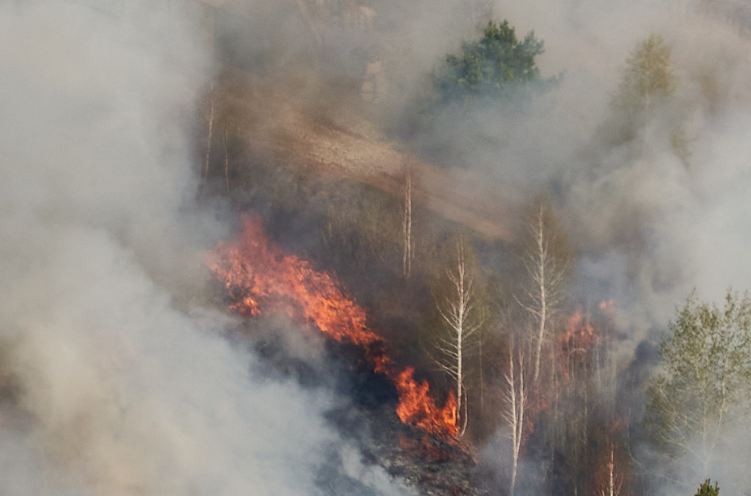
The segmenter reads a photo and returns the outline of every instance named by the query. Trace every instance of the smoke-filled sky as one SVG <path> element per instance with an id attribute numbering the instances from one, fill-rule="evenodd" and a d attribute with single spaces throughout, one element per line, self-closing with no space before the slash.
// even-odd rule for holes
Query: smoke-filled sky
<path id="1" fill-rule="evenodd" d="M 501 200 L 517 206 L 542 193 L 552 196 L 568 229 L 567 234 L 581 256 L 579 267 L 589 292 L 604 291 L 631 310 L 627 318 L 642 338 L 647 327 L 663 326 L 693 287 L 701 296 L 717 300 L 729 286 L 746 291 L 751 275 L 751 264 L 745 263 L 742 255 L 751 240 L 751 222 L 746 196 L 751 180 L 748 162 L 751 100 L 749 42 L 738 17 L 723 17 L 722 5 L 689 1 L 642 1 L 536 0 L 517 2 L 498 0 L 492 4 L 495 18 L 509 20 L 521 34 L 531 31 L 545 42 L 545 53 L 537 60 L 543 76 L 561 75 L 560 83 L 524 114 L 477 111 L 483 129 L 473 128 L 460 118 L 451 130 L 467 163 L 496 179 Z M 672 103 L 656 112 L 630 143 L 614 145 L 604 138 L 603 129 L 613 117 L 612 101 L 626 66 L 626 61 L 638 43 L 654 33 L 662 37 L 671 50 L 671 68 L 677 85 Z M 687 162 L 675 155 L 670 134 L 678 125 L 690 151 Z M 432 51 L 426 49 L 426 57 L 435 67 L 447 45 L 441 44 Z M 463 136 L 467 145 L 461 150 Z"/>
<path id="2" fill-rule="evenodd" d="M 226 318 L 200 308 L 200 295 L 207 278 L 200 257 L 225 232 L 215 213 L 196 208 L 196 147 L 193 140 L 198 98 L 213 78 L 216 63 L 191 8 L 169 1 L 163 8 L 142 2 L 123 2 L 122 14 L 113 16 L 85 1 L 5 2 L 0 9 L 0 147 L 3 173 L 0 182 L 0 389 L 0 493 L 10 495 L 241 494 L 316 495 L 319 466 L 332 457 L 359 458 L 323 420 L 322 414 L 337 400 L 330 395 L 260 376 L 253 366 L 257 357 L 220 337 Z M 748 192 L 751 188 L 751 99 L 749 42 L 736 28 L 697 10 L 691 2 L 531 0 L 494 3 L 495 16 L 507 18 L 523 32 L 532 30 L 547 43 L 540 65 L 545 75 L 563 74 L 562 83 L 525 117 L 488 116 L 485 134 L 499 137 L 494 146 L 460 152 L 498 180 L 500 191 L 533 194 L 551 185 L 582 257 L 580 265 L 584 285 L 624 302 L 623 324 L 640 337 L 666 321 L 691 288 L 715 300 L 727 286 L 748 290 L 751 265 L 744 257 L 751 238 Z M 655 117 L 628 146 L 610 147 L 597 141 L 629 50 L 652 32 L 661 34 L 672 48 L 680 115 L 692 149 L 688 166 L 676 157 L 665 138 L 674 107 Z M 388 38 L 374 44 L 394 51 L 394 39 L 405 45 L 394 63 L 396 82 L 409 89 L 470 31 L 471 22 L 456 22 L 460 1 L 383 2 L 378 15 L 390 19 Z M 404 489 L 377 470 L 351 463 L 340 470 L 377 494 L 403 494 Z M 284 28 L 264 49 L 286 53 L 305 42 L 289 38 L 300 31 Z M 256 1 L 247 6 L 274 13 L 274 2 Z M 387 106 L 405 103 L 395 96 Z"/>
<path id="3" fill-rule="evenodd" d="M 534 30 L 546 43 L 546 52 L 540 61 L 543 72 L 564 74 L 561 83 L 536 110 L 540 118 L 531 117 L 514 136 L 507 154 L 498 149 L 497 161 L 501 179 L 509 177 L 532 190 L 551 181 L 557 189 L 557 201 L 569 227 L 567 231 L 581 256 L 577 267 L 590 298 L 614 297 L 620 306 L 619 324 L 633 336 L 623 349 L 625 357 L 633 356 L 633 346 L 646 336 L 660 339 L 676 309 L 694 288 L 700 298 L 720 302 L 726 289 L 750 290 L 751 264 L 743 257 L 751 240 L 751 162 L 751 82 L 750 44 L 740 19 L 722 16 L 722 2 L 619 2 L 534 0 L 530 2 L 497 2 L 495 12 L 508 17 L 523 30 Z M 662 35 L 672 52 L 671 61 L 677 87 L 673 102 L 655 113 L 632 141 L 614 146 L 602 138 L 601 130 L 612 112 L 611 102 L 632 49 L 650 34 Z M 749 486 L 745 460 L 734 455 L 748 443 L 747 418 L 727 438 L 729 449 L 721 452 L 708 468 L 687 464 L 678 477 L 689 485 L 666 479 L 664 487 L 655 488 L 657 494 L 690 494 L 698 474 L 706 472 L 718 478 L 731 495 Z M 677 157 L 669 135 L 678 122 L 691 152 L 686 160 Z M 513 129 L 515 125 L 501 122 L 499 130 Z M 664 461 L 680 467 L 682 460 Z M 637 465 L 637 471 L 655 469 Z"/>

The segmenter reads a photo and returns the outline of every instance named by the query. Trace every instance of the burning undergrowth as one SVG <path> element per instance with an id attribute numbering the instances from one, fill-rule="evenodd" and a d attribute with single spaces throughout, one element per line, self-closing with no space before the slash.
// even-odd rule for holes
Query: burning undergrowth
<path id="1" fill-rule="evenodd" d="M 336 342 L 353 344 L 361 348 L 373 372 L 388 377 L 396 388 L 398 399 L 395 413 L 403 423 L 415 426 L 429 434 L 453 443 L 458 435 L 456 399 L 450 392 L 443 406 L 439 406 L 431 395 L 429 382 L 416 379 L 414 366 L 401 367 L 389 357 L 387 342 L 368 326 L 365 310 L 345 294 L 334 277 L 328 273 L 316 270 L 310 263 L 275 246 L 265 233 L 259 219 L 246 217 L 243 222 L 243 229 L 236 239 L 222 243 L 206 258 L 211 270 L 224 284 L 232 301 L 229 308 L 249 317 L 256 316 L 263 312 L 280 312 L 299 322 L 309 325 Z"/>

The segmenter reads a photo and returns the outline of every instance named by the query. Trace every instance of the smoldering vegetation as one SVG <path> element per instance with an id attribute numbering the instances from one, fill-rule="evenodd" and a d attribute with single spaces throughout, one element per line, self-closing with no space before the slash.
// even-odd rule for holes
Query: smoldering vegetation
<path id="1" fill-rule="evenodd" d="M 734 307 L 722 307 L 726 288 L 745 292 L 751 269 L 743 257 L 748 242 L 749 67 L 746 9 L 734 2 L 672 1 L 361 1 L 97 2 L 14 2 L 0 8 L 3 177 L 0 197 L 2 301 L 0 305 L 0 450 L 3 494 L 515 494 L 690 494 L 709 476 L 725 491 L 742 494 L 749 482 L 742 453 L 748 443 L 747 302 L 730 292 Z M 250 319 L 225 311 L 230 299 L 205 267 L 205 253 L 239 229 L 242 214 L 259 215 L 273 243 L 333 276 L 344 292 L 367 311 L 369 326 L 383 336 L 395 363 L 413 367 L 441 404 L 458 391 L 460 438 L 448 448 L 397 422 L 393 385 L 363 366 L 362 351 L 315 336 L 306 322 L 271 314 Z M 519 52 L 535 65 L 528 79 L 505 79 L 501 71 L 478 81 L 503 90 L 475 90 L 463 72 L 491 38 L 488 23 L 506 21 L 525 46 Z M 681 382 L 679 355 L 713 373 Z M 456 301 L 469 303 L 458 327 Z M 456 366 L 457 349 L 466 349 L 462 364 Z"/>

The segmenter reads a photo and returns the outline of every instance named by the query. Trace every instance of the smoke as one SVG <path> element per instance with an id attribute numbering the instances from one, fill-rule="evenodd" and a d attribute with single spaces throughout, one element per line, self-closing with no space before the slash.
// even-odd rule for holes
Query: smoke
<path id="1" fill-rule="evenodd" d="M 637 361 L 651 353 L 634 353 L 641 342 L 659 340 L 676 307 L 694 287 L 702 298 L 717 299 L 727 286 L 747 290 L 751 267 L 742 257 L 749 243 L 749 215 L 745 197 L 751 185 L 748 169 L 750 112 L 748 38 L 708 3 L 685 0 L 646 1 L 544 0 L 517 2 L 500 0 L 491 2 L 496 19 L 508 19 L 520 34 L 533 30 L 545 43 L 546 52 L 538 62 L 544 76 L 563 75 L 558 85 L 522 112 L 505 112 L 490 108 L 471 109 L 470 114 L 445 114 L 435 142 L 451 144 L 450 159 L 471 169 L 497 190 L 499 199 L 511 213 L 542 193 L 550 197 L 577 253 L 577 283 L 582 297 L 594 301 L 613 298 L 618 302 L 616 324 L 626 338 L 615 351 L 622 362 Z M 415 109 L 413 102 L 427 83 L 427 74 L 441 63 L 444 54 L 458 50 L 462 40 L 476 33 L 470 3 L 457 1 L 435 2 L 373 2 L 376 20 L 359 30 L 315 30 L 291 21 L 293 8 L 266 9 L 271 17 L 286 22 L 264 24 L 285 27 L 268 36 L 262 51 L 267 59 L 275 60 L 275 76 L 297 78 L 305 72 L 304 53 L 311 40 L 319 35 L 332 72 L 310 77 L 313 81 L 362 78 L 368 60 L 382 60 L 389 87 L 374 111 L 387 129 L 399 128 Z M 604 131 L 615 113 L 612 104 L 630 52 L 651 33 L 662 36 L 671 49 L 676 88 L 670 103 L 655 110 L 630 140 L 614 143 Z M 302 98 L 336 101 L 337 89 L 305 82 L 316 88 Z M 689 154 L 676 153 L 674 131 L 679 128 Z M 463 171 L 454 171 L 457 189 L 464 187 Z M 264 2 L 249 2 L 256 8 Z"/>
<path id="2" fill-rule="evenodd" d="M 444 114 L 434 142 L 450 144 L 449 157 L 438 157 L 468 168 L 494 186 L 507 212 L 518 212 L 526 203 L 542 194 L 550 197 L 577 253 L 577 287 L 581 297 L 594 302 L 611 298 L 617 301 L 616 325 L 624 339 L 614 351 L 622 365 L 651 367 L 651 353 L 634 353 L 640 343 L 660 340 L 675 308 L 694 288 L 701 297 L 717 301 L 726 287 L 747 290 L 751 267 L 742 257 L 749 245 L 749 217 L 746 195 L 751 186 L 747 163 L 750 144 L 749 41 L 737 26 L 718 16 L 707 3 L 685 0 L 655 1 L 536 0 L 519 2 L 498 0 L 492 5 L 496 19 L 508 19 L 520 34 L 533 30 L 545 43 L 546 52 L 538 62 L 544 76 L 562 75 L 558 85 L 522 112 L 485 108 Z M 375 112 L 386 128 L 399 128 L 415 110 L 414 101 L 427 83 L 427 74 L 440 64 L 445 53 L 457 51 L 462 40 L 472 35 L 477 19 L 472 19 L 466 2 L 382 2 L 376 2 L 376 27 L 329 36 L 330 46 L 323 42 L 332 59 L 350 61 L 334 71 L 344 77 L 362 76 L 366 58 L 382 60 L 390 86 Z M 612 103 L 632 49 L 651 34 L 660 35 L 672 49 L 671 64 L 677 84 L 670 103 L 655 109 L 631 139 L 616 143 L 608 139 L 607 126 L 616 115 Z M 743 467 L 722 456 L 716 463 L 739 486 Z M 688 154 L 676 153 L 675 130 L 680 129 Z M 278 39 L 270 47 L 271 55 L 287 45 Z M 457 189 L 462 188 L 464 171 L 455 171 Z M 324 84 L 315 98 L 331 98 Z M 290 73 L 288 64 L 277 67 L 281 75 Z M 666 465 L 682 463 L 665 460 Z"/>
<path id="3" fill-rule="evenodd" d="M 629 334 L 617 352 L 623 361 L 638 360 L 633 350 L 643 339 L 659 340 L 678 306 L 694 288 L 701 298 L 718 302 L 727 287 L 748 291 L 750 266 L 743 257 L 751 239 L 747 192 L 751 186 L 748 164 L 751 103 L 748 87 L 751 70 L 748 60 L 749 41 L 735 26 L 690 2 L 551 2 L 543 0 L 523 3 L 497 2 L 497 12 L 524 29 L 534 29 L 546 42 L 547 52 L 540 62 L 543 70 L 566 71 L 562 82 L 520 126 L 537 149 L 514 143 L 496 151 L 503 180 L 527 190 L 552 189 L 579 255 L 578 271 L 585 298 L 614 297 L 619 305 L 617 324 Z M 611 144 L 599 131 L 614 111 L 610 105 L 630 51 L 650 34 L 660 34 L 671 48 L 676 90 L 672 103 L 657 110 L 629 143 Z M 735 428 L 721 444 L 736 449 L 718 449 L 710 467 L 696 467 L 683 460 L 660 459 L 656 466 L 676 469 L 676 478 L 689 484 L 666 481 L 660 492 L 685 495 L 696 488 L 702 473 L 718 478 L 730 492 L 749 485 L 744 463 L 735 453 L 749 442 L 743 428 Z M 676 125 L 682 129 L 690 151 L 687 160 L 677 154 L 670 135 Z M 534 169 L 529 173 L 521 172 L 526 166 Z"/>
<path id="4" fill-rule="evenodd" d="M 750 97 L 747 83 L 751 68 L 746 58 L 750 43 L 739 28 L 720 15 L 722 9 L 687 0 L 604 2 L 586 0 L 513 2 L 498 0 L 493 3 L 494 19 L 508 19 L 520 35 L 532 31 L 545 42 L 545 53 L 537 60 L 543 76 L 561 75 L 558 85 L 522 112 L 483 108 L 473 109 L 471 118 L 448 115 L 440 139 L 449 138 L 460 162 L 495 185 L 500 201 L 511 208 L 523 206 L 541 194 L 551 198 L 580 257 L 578 265 L 585 297 L 616 297 L 639 342 L 654 327 L 663 327 L 676 305 L 695 287 L 702 297 L 716 298 L 729 286 L 745 290 L 749 274 L 740 257 L 748 239 L 743 194 L 749 181 L 745 165 Z M 671 103 L 653 112 L 635 138 L 625 143 L 612 143 L 604 130 L 616 112 L 611 104 L 626 67 L 626 61 L 638 43 L 653 34 L 663 37 L 670 48 L 676 87 Z M 441 51 L 458 49 L 458 40 L 472 32 L 459 19 L 438 50 L 406 51 L 422 61 L 403 65 L 434 67 L 441 63 Z M 671 133 L 680 127 L 689 151 L 687 160 L 676 153 Z M 457 172 L 457 187 L 461 187 L 462 172 Z M 444 6 L 444 12 L 459 12 Z"/>
<path id="5" fill-rule="evenodd" d="M 751 236 L 747 193 L 751 187 L 749 167 L 751 116 L 749 41 L 741 15 L 728 20 L 722 2 L 662 1 L 535 0 L 524 2 L 497 0 L 493 6 L 495 19 L 508 19 L 521 35 L 531 30 L 545 42 L 546 53 L 538 60 L 543 76 L 562 75 L 558 85 L 522 112 L 483 108 L 441 115 L 443 122 L 434 141 L 441 145 L 450 144 L 450 159 L 493 184 L 507 212 L 514 212 L 541 194 L 550 197 L 577 253 L 577 295 L 591 302 L 612 298 L 617 301 L 616 325 L 624 339 L 614 351 L 623 367 L 652 354 L 635 352 L 640 343 L 660 341 L 677 307 L 694 288 L 700 298 L 718 301 L 727 287 L 748 290 L 751 266 L 744 258 Z M 393 89 L 383 104 L 385 121 L 406 119 L 414 109 L 410 102 L 426 84 L 425 74 L 440 64 L 444 53 L 455 52 L 472 31 L 473 23 L 468 20 L 468 2 L 444 2 L 424 15 L 394 15 L 398 8 L 385 1 L 377 14 L 393 20 L 391 38 L 402 42 L 400 53 L 382 51 Z M 612 104 L 629 57 L 637 44 L 653 34 L 660 35 L 671 49 L 671 66 L 677 86 L 668 103 L 654 109 L 632 138 L 618 143 L 608 138 L 607 125 L 618 116 Z M 729 487 L 742 487 L 746 478 L 736 458 L 719 454 L 711 469 L 727 478 Z M 682 154 L 676 149 L 676 128 L 688 153 Z M 748 436 L 734 432 L 734 445 L 747 444 Z M 462 188 L 464 170 L 454 170 L 457 188 Z M 662 460 L 665 465 L 681 466 L 682 460 Z M 424 12 L 419 2 L 413 2 L 414 10 Z M 643 367 L 654 366 L 645 358 Z"/>
<path id="6" fill-rule="evenodd" d="M 192 202 L 196 189 L 192 136 L 197 96 L 212 76 L 211 54 L 204 45 L 202 20 L 186 4 L 48 2 L 5 3 L 0 9 L 0 105 L 5 123 L 0 134 L 3 179 L 0 185 L 0 281 L 3 297 L 0 301 L 0 492 L 7 495 L 244 494 L 306 495 L 331 493 L 319 474 L 324 462 L 362 494 L 401 494 L 407 492 L 382 471 L 357 462 L 359 456 L 322 417 L 338 400 L 325 391 L 305 389 L 292 382 L 262 376 L 259 360 L 240 343 L 227 341 L 219 331 L 231 323 L 202 305 L 207 274 L 202 267 L 202 253 L 225 231 L 210 212 L 200 212 Z"/>
<path id="7" fill-rule="evenodd" d="M 406 491 L 383 472 L 359 463 L 357 454 L 322 417 L 338 400 L 329 394 L 263 375 L 260 359 L 219 332 L 232 323 L 204 308 L 207 277 L 201 253 L 227 234 L 216 213 L 195 207 L 195 100 L 210 85 L 215 67 L 201 10 L 181 3 L 67 1 L 17 3 L 0 7 L 0 106 L 5 123 L 0 134 L 3 178 L 0 187 L 0 280 L 3 288 L 0 309 L 0 453 L 3 494 L 318 494 L 322 472 L 357 482 L 357 491 L 390 494 Z M 717 299 L 727 286 L 747 290 L 751 267 L 743 258 L 751 239 L 748 207 L 751 112 L 749 42 L 736 28 L 685 1 L 532 0 L 524 3 L 498 0 L 493 4 L 495 18 L 506 18 L 522 33 L 532 30 L 547 44 L 539 63 L 544 76 L 563 75 L 558 85 L 522 113 L 480 109 L 440 130 L 452 139 L 452 156 L 494 184 L 500 200 L 515 208 L 548 191 L 579 255 L 577 281 L 585 298 L 618 300 L 617 326 L 629 333 L 618 354 L 630 361 L 639 342 L 659 336 L 674 308 L 694 287 L 702 298 Z M 307 104 L 337 101 L 336 79 L 359 80 L 369 61 L 382 60 L 389 85 L 374 113 L 391 130 L 409 111 L 429 72 L 473 33 L 478 20 L 462 1 L 373 2 L 374 10 L 356 9 L 359 21 L 332 28 L 300 16 L 296 3 L 257 0 L 220 15 L 215 26 L 222 54 L 233 64 L 258 71 Z M 612 144 L 602 134 L 628 53 L 652 32 L 662 35 L 670 46 L 677 85 L 673 103 L 657 110 L 629 143 Z M 740 487 L 744 468 L 722 456 L 715 464 Z M 315 362 L 309 343 L 284 336 L 291 354 Z M 670 137 L 677 124 L 687 138 L 688 159 L 677 156 Z M 738 428 L 737 444 L 748 439 Z"/>

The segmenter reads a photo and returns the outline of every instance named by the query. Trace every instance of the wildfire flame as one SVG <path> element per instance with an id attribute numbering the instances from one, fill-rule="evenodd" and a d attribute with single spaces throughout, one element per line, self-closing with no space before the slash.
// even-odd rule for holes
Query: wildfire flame
<path id="1" fill-rule="evenodd" d="M 571 375 L 576 367 L 586 364 L 591 357 L 591 353 L 601 341 L 601 337 L 588 315 L 578 309 L 568 317 L 565 330 L 559 337 L 559 351 L 565 359 L 561 364 L 560 375 L 564 385 L 568 384 L 571 379 Z M 614 303 L 609 302 L 599 305 L 600 311 L 604 313 L 614 307 Z"/>
<path id="2" fill-rule="evenodd" d="M 597 341 L 599 336 L 594 327 L 590 321 L 581 310 L 577 310 L 570 316 L 569 316 L 565 332 L 561 336 L 561 345 L 570 353 L 578 354 L 588 352 Z"/>
<path id="3" fill-rule="evenodd" d="M 413 368 L 398 369 L 386 353 L 384 339 L 368 327 L 365 310 L 345 294 L 334 277 L 328 273 L 314 269 L 310 262 L 288 253 L 273 244 L 266 234 L 259 219 L 247 217 L 243 219 L 243 230 L 234 240 L 220 243 L 207 257 L 207 265 L 217 278 L 223 282 L 233 302 L 230 308 L 244 315 L 255 316 L 265 310 L 282 311 L 291 317 L 311 325 L 328 337 L 338 342 L 349 342 L 363 348 L 375 372 L 384 374 L 392 380 L 400 398 L 395 412 L 403 423 L 413 425 L 431 434 L 449 439 L 455 439 L 458 433 L 455 397 L 450 393 L 444 407 L 439 407 L 431 397 L 428 381 L 416 381 Z"/>

